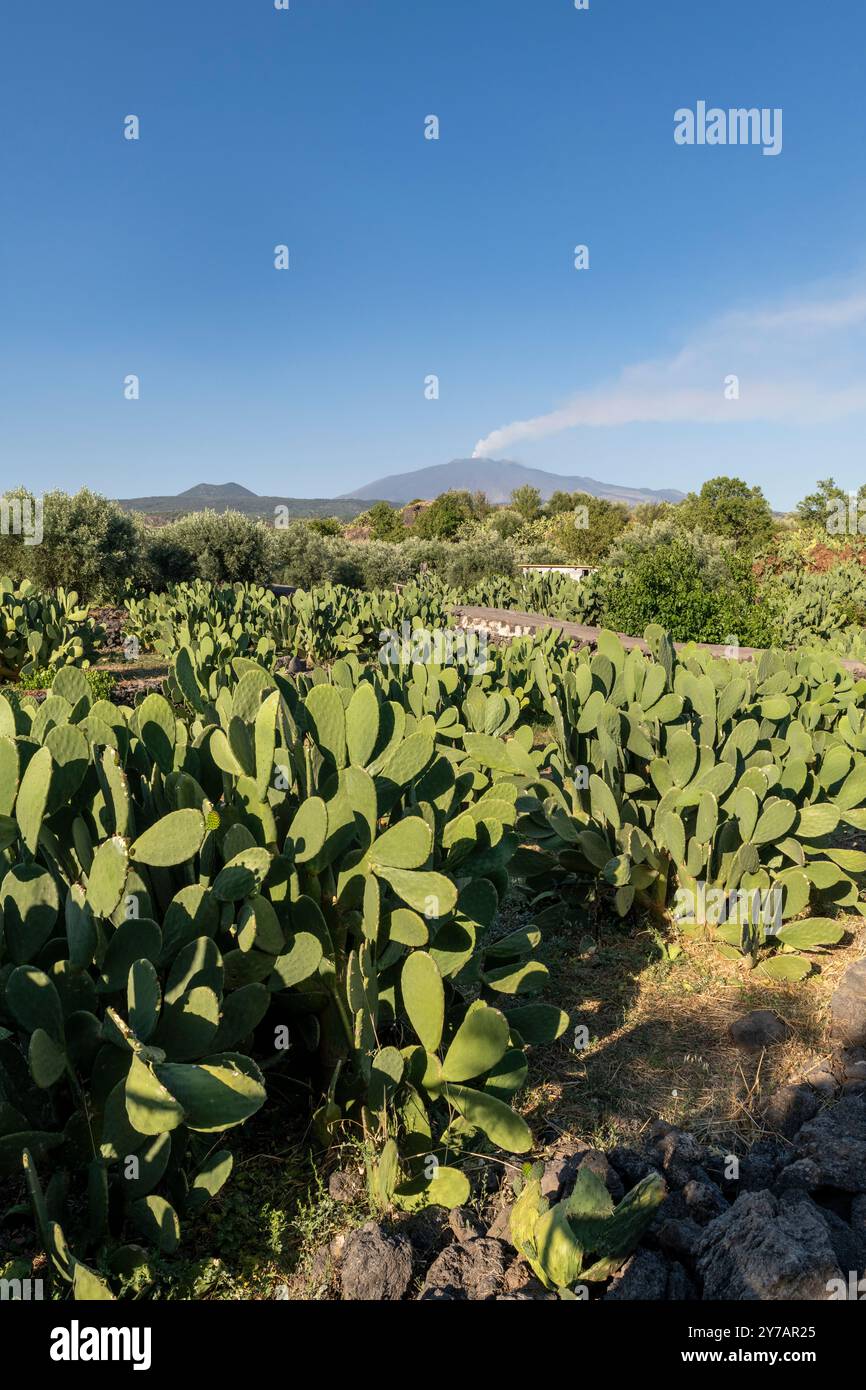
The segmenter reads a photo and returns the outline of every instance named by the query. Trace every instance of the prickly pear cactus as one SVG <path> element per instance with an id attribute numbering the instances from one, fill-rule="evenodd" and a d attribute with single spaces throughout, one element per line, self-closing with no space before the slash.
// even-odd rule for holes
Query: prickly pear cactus
<path id="1" fill-rule="evenodd" d="M 87 608 L 79 604 L 78 595 L 60 588 L 53 594 L 45 594 L 24 580 L 17 588 L 9 578 L 1 578 L 0 583 L 0 680 L 14 682 L 23 674 L 42 669 L 57 670 L 67 665 L 87 667 L 104 633 L 89 617 Z"/>
<path id="2" fill-rule="evenodd" d="M 540 672 L 557 744 L 542 805 L 531 808 L 518 827 L 543 853 L 521 861 L 540 890 L 549 888 L 550 874 L 584 894 L 597 882 L 611 890 L 620 915 L 637 906 L 690 931 L 710 931 L 723 954 L 744 959 L 772 978 L 801 979 L 812 967 L 800 951 L 820 949 L 840 940 L 844 929 L 832 918 L 838 909 L 863 913 L 860 889 L 866 867 L 866 853 L 839 844 L 840 832 L 866 825 L 866 686 L 832 660 L 809 653 L 764 653 L 756 665 L 716 659 L 692 646 L 677 654 L 659 629 L 648 631 L 655 659 L 624 650 L 615 635 L 603 632 L 596 650 Z"/>
<path id="3" fill-rule="evenodd" d="M 37 1222 L 42 1209 L 38 1173 L 47 1173 L 52 1222 L 44 1241 L 56 1277 L 79 1291 L 130 1273 L 137 1242 L 170 1253 L 180 1240 L 180 1224 L 221 1187 L 231 1167 L 228 1150 L 213 1151 L 214 1135 L 246 1122 L 266 1101 L 264 1075 L 306 1068 L 321 1102 L 314 1118 L 322 1139 L 346 1125 L 367 1138 L 374 1191 L 389 1205 L 455 1204 L 466 1198 L 459 1153 L 482 1143 L 524 1153 L 531 1143 L 528 1127 L 509 1102 L 526 1078 L 528 1045 L 559 1036 L 567 1018 L 535 998 L 548 973 L 536 956 L 540 933 L 532 927 L 497 939 L 492 929 L 517 843 L 518 803 L 539 778 L 541 761 L 512 696 L 473 690 L 459 707 L 440 672 L 423 685 L 403 671 L 350 666 L 293 680 L 245 656 L 235 656 L 211 686 L 194 655 L 179 651 L 169 685 L 178 702 L 152 692 L 130 710 L 91 697 L 83 672 L 66 667 L 45 702 L 0 700 L 0 1098 L 0 1166 L 13 1173 L 24 1163 Z"/>
<path id="4" fill-rule="evenodd" d="M 643 1179 L 615 1206 L 602 1179 L 588 1167 L 580 1167 L 572 1195 L 552 1206 L 542 1194 L 539 1178 L 531 1175 L 525 1182 L 511 1213 L 510 1225 L 515 1247 L 524 1254 L 534 1271 L 546 1286 L 566 1291 L 578 1282 L 592 1283 L 607 1279 L 621 1267 L 653 1220 L 667 1190 L 662 1178 L 654 1172 Z"/>

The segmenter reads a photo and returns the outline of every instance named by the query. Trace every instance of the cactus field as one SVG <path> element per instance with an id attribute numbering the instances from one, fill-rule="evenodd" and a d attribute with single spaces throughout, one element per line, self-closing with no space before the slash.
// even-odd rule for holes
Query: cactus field
<path id="1" fill-rule="evenodd" d="M 516 1247 L 548 1288 L 609 1278 L 632 1250 L 664 1194 L 650 1178 L 616 1206 L 588 1171 L 565 1203 L 550 1205 L 529 1170 L 537 1140 L 520 1104 L 540 1056 L 554 1069 L 570 1023 L 545 960 L 545 931 L 596 914 L 634 929 L 647 922 L 671 944 L 701 938 L 724 966 L 786 986 L 806 979 L 859 913 L 866 854 L 853 843 L 866 827 L 866 686 L 824 649 L 777 650 L 742 664 L 674 645 L 661 627 L 648 629 L 649 656 L 605 633 L 580 651 L 551 631 L 466 650 L 448 665 L 424 659 L 423 634 L 447 628 L 454 601 L 547 602 L 553 619 L 580 612 L 567 580 L 517 589 L 500 582 L 460 594 L 434 582 L 366 594 L 330 586 L 280 597 L 259 586 L 190 584 L 128 602 L 127 634 L 167 663 L 164 685 L 128 706 L 95 696 L 82 667 L 98 654 L 99 633 L 69 593 L 48 598 L 3 581 L 0 602 L 5 670 L 14 677 L 32 664 L 56 672 L 44 699 L 21 691 L 0 696 L 0 1180 L 45 1262 L 54 1297 L 93 1300 L 147 1292 L 155 1263 L 174 1257 L 206 1210 L 230 1191 L 238 1137 L 258 1124 L 303 1126 L 309 1151 L 320 1159 L 348 1142 L 363 1151 L 368 1209 L 397 1214 L 467 1206 L 476 1157 L 497 1154 L 528 1175 L 511 1219 Z"/>

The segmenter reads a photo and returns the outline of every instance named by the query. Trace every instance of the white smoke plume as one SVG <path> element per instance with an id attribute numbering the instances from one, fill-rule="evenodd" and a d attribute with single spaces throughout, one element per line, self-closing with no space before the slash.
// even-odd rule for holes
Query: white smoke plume
<path id="1" fill-rule="evenodd" d="M 634 423 L 734 423 L 761 421 L 808 425 L 829 422 L 866 410 L 866 292 L 861 281 L 830 297 L 808 297 L 773 308 L 729 314 L 706 325 L 673 357 L 627 366 L 612 383 L 580 391 L 562 406 L 546 414 L 508 423 L 477 442 L 472 457 L 500 457 L 517 442 L 538 440 L 578 426 L 609 427 Z M 736 396 L 730 384 L 736 378 Z"/>

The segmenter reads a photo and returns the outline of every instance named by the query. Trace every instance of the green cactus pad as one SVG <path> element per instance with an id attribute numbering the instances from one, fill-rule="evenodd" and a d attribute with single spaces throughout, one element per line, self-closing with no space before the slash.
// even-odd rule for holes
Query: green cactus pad
<path id="1" fill-rule="evenodd" d="M 167 996 L 153 1041 L 173 1061 L 191 1061 L 205 1054 L 211 1046 L 219 1025 L 220 1007 L 218 994 L 206 984 L 189 984 L 181 995 L 169 1000 Z"/>
<path id="2" fill-rule="evenodd" d="M 394 1192 L 395 1203 L 403 1210 L 417 1211 L 436 1206 L 452 1209 L 465 1205 L 470 1199 L 470 1184 L 465 1174 L 459 1169 L 444 1165 L 437 1165 L 433 1177 L 429 1179 L 422 1175 L 397 1187 Z"/>
<path id="3" fill-rule="evenodd" d="M 429 935 L 427 924 L 419 914 L 407 908 L 397 908 L 390 914 L 388 932 L 390 940 L 410 947 L 424 946 L 428 943 Z"/>
<path id="4" fill-rule="evenodd" d="M 377 838 L 369 852 L 370 862 L 374 870 L 385 869 L 416 870 L 422 868 L 429 858 L 432 850 L 433 835 L 430 829 L 420 817 L 408 817 L 390 828 Z"/>
<path id="5" fill-rule="evenodd" d="M 194 1177 L 184 1205 L 184 1215 L 196 1215 L 212 1197 L 217 1195 L 227 1181 L 232 1171 L 234 1161 L 233 1156 L 228 1150 L 222 1149 L 210 1154 Z"/>
<path id="6" fill-rule="evenodd" d="M 54 766 L 49 748 L 40 748 L 32 757 L 21 780 L 16 803 L 16 815 L 24 842 L 31 853 L 35 854 L 43 819 L 45 814 Z"/>
<path id="7" fill-rule="evenodd" d="M 152 1194 L 132 1204 L 129 1211 L 130 1218 L 145 1238 L 152 1242 L 163 1254 L 171 1255 L 177 1250 L 180 1240 L 180 1226 L 176 1211 L 166 1199 L 156 1194 Z"/>
<path id="8" fill-rule="evenodd" d="M 205 832 L 204 818 L 199 810 L 190 808 L 171 812 L 139 836 L 129 848 L 130 859 L 154 867 L 172 867 L 192 860 L 201 847 Z"/>
<path id="9" fill-rule="evenodd" d="M 776 935 L 783 944 L 798 950 L 806 950 L 839 943 L 846 931 L 843 926 L 829 918 L 816 917 L 805 921 L 790 923 L 780 929 Z"/>
<path id="10" fill-rule="evenodd" d="M 36 1085 L 44 1089 L 50 1088 L 64 1075 L 67 1063 L 66 1050 L 41 1028 L 36 1028 L 31 1035 L 28 1056 L 30 1071 Z"/>
<path id="11" fill-rule="evenodd" d="M 51 729 L 46 736 L 45 744 L 52 756 L 53 770 L 47 810 L 52 812 L 69 803 L 81 785 L 90 764 L 90 747 L 83 733 L 75 725 L 63 724 Z"/>
<path id="12" fill-rule="evenodd" d="M 93 913 L 98 916 L 110 917 L 124 896 L 129 864 L 129 855 L 126 841 L 119 837 L 112 837 L 98 846 L 88 875 L 86 900 Z"/>
<path id="13" fill-rule="evenodd" d="M 211 1057 L 199 1065 L 172 1063 L 159 1064 L 154 1069 L 156 1077 L 182 1105 L 185 1122 L 190 1129 L 210 1133 L 230 1128 L 246 1120 L 260 1108 L 265 1098 L 264 1080 L 258 1068 L 248 1059 L 232 1052 Z"/>
<path id="14" fill-rule="evenodd" d="M 347 708 L 345 717 L 347 742 L 350 761 L 353 766 L 363 768 L 370 762 L 379 736 L 379 705 L 372 685 L 363 682 L 354 692 Z"/>
<path id="15" fill-rule="evenodd" d="M 526 1043 L 534 1044 L 552 1042 L 562 1036 L 569 1023 L 568 1015 L 561 1010 L 552 1005 L 536 1003 L 510 1009 L 505 1014 L 510 1025 Z"/>
<path id="16" fill-rule="evenodd" d="M 138 1039 L 146 1044 L 153 1033 L 159 1018 L 161 1002 L 161 988 L 156 968 L 149 959 L 135 960 L 129 970 L 127 989 L 127 1002 L 129 1023 Z"/>
<path id="17" fill-rule="evenodd" d="M 167 1168 L 171 1155 L 172 1142 L 170 1133 L 164 1132 L 147 1139 L 136 1148 L 134 1154 L 125 1155 L 121 1166 L 123 1195 L 128 1203 L 139 1200 L 151 1192 L 161 1180 Z M 137 1164 L 127 1167 L 129 1157 L 134 1157 Z M 137 1166 L 138 1176 L 133 1176 Z"/>
<path id="18" fill-rule="evenodd" d="M 100 993 L 112 993 L 126 990 L 130 969 L 137 960 L 144 958 L 155 964 L 159 961 L 162 945 L 162 938 L 158 925 L 148 918 L 131 918 L 121 923 L 110 938 L 103 963 L 102 973 L 98 987 Z"/>
<path id="19" fill-rule="evenodd" d="M 414 951 L 405 961 L 401 975 L 401 991 L 404 1007 L 410 1022 L 426 1051 L 435 1054 L 440 1044 L 443 1030 L 445 1005 L 442 979 L 438 968 L 432 957 L 424 951 Z"/>
<path id="20" fill-rule="evenodd" d="M 386 880 L 401 901 L 430 920 L 446 917 L 456 907 L 458 891 L 456 885 L 442 874 L 435 872 L 423 872 L 372 865 L 378 876 Z"/>
<path id="21" fill-rule="evenodd" d="M 152 1136 L 172 1131 L 185 1121 L 184 1107 L 159 1078 L 152 1064 L 144 1062 L 137 1056 L 133 1056 L 124 1087 L 125 1106 L 130 1126 L 140 1134 Z"/>
<path id="22" fill-rule="evenodd" d="M 4 878 L 0 887 L 0 906 L 7 951 L 13 963 L 24 963 L 34 959 L 49 939 L 56 924 L 60 905 L 57 887 L 51 875 L 35 864 L 20 864 L 11 869 Z"/>
<path id="23" fill-rule="evenodd" d="M 446 1082 L 463 1082 L 482 1075 L 496 1066 L 506 1052 L 509 1036 L 509 1026 L 504 1014 L 486 1005 L 469 1010 L 457 1031 L 447 1051 L 443 1062 L 442 1077 Z"/>
<path id="24" fill-rule="evenodd" d="M 271 867 L 272 857 L 267 850 L 260 848 L 253 848 L 240 851 L 224 867 L 217 876 L 212 891 L 218 900 L 226 902 L 236 902 L 258 893 Z"/>
<path id="25" fill-rule="evenodd" d="M 252 982 L 230 992 L 223 1000 L 219 1027 L 211 1045 L 219 1052 L 233 1050 L 251 1035 L 265 1016 L 270 1003 L 270 994 L 265 985 L 259 982 Z"/>
<path id="26" fill-rule="evenodd" d="M 177 724 L 170 705 L 165 698 L 157 693 L 151 693 L 146 696 L 137 710 L 138 724 L 142 741 L 164 775 L 170 774 L 174 766 L 175 748 L 177 740 Z"/>
<path id="27" fill-rule="evenodd" d="M 10 973 L 5 985 L 5 1001 L 16 1022 L 25 1030 L 32 1033 L 39 1029 L 44 1030 L 55 1043 L 62 1045 L 64 1040 L 63 1012 L 60 997 L 50 978 L 43 972 L 31 966 L 19 966 Z"/>
<path id="28" fill-rule="evenodd" d="M 335 687 L 320 684 L 311 690 L 305 702 L 306 713 L 314 739 L 320 748 L 329 754 L 338 768 L 346 767 L 346 718 L 342 700 Z"/>
<path id="29" fill-rule="evenodd" d="M 302 803 L 289 828 L 289 840 L 293 843 L 295 860 L 299 863 L 309 862 L 319 854 L 324 846 L 328 831 L 328 813 L 324 801 L 317 797 L 312 797 Z"/>
<path id="30" fill-rule="evenodd" d="M 532 1148 L 532 1136 L 525 1121 L 506 1104 L 491 1094 L 461 1085 L 444 1084 L 443 1091 L 448 1100 L 460 1113 L 469 1124 L 483 1132 L 491 1142 L 510 1152 L 523 1154 Z"/>
<path id="31" fill-rule="evenodd" d="M 271 989 L 289 988 L 313 976 L 318 968 L 323 956 L 322 944 L 318 937 L 306 932 L 295 932 L 289 944 L 289 949 L 276 957 L 273 961 L 274 976 L 271 982 Z"/>

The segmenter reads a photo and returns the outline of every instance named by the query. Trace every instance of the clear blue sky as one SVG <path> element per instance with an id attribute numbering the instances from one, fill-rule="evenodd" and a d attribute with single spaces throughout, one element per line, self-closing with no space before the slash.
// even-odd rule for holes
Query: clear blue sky
<path id="1" fill-rule="evenodd" d="M 470 454 L 477 441 L 513 422 L 547 416 L 578 396 L 598 422 L 531 427 L 494 452 L 534 466 L 640 486 L 689 488 L 722 471 L 760 483 L 776 506 L 790 505 L 826 473 L 853 487 L 863 481 L 866 285 L 866 8 L 806 0 L 594 0 L 580 13 L 570 0 L 301 0 L 279 13 L 271 0 L 92 0 L 84 4 L 7 0 L 0 26 L 2 337 L 0 344 L 0 456 L 4 485 L 91 487 L 119 496 L 178 491 L 200 481 L 238 481 L 259 492 L 328 497 L 382 476 Z M 784 144 L 777 158 L 752 147 L 678 147 L 672 139 L 675 109 L 708 105 L 783 108 Z M 727 372 L 741 375 L 741 399 L 719 420 L 710 407 Z M 275 244 L 290 245 L 291 270 L 273 269 Z M 590 245 L 590 270 L 573 269 L 574 244 Z M 141 400 L 123 400 L 123 379 L 140 376 Z M 141 140 L 123 139 L 123 118 L 140 116 Z M 439 142 L 423 139 L 425 116 L 441 119 Z M 440 400 L 424 399 L 424 378 L 439 375 Z"/>

